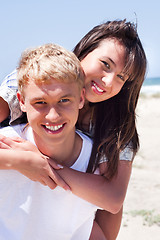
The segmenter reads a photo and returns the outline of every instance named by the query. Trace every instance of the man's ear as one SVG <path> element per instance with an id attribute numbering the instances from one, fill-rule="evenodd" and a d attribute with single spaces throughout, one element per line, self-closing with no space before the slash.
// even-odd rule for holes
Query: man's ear
<path id="1" fill-rule="evenodd" d="M 81 91 L 80 98 L 79 109 L 82 109 L 84 105 L 85 99 L 85 90 L 83 87 Z"/>
<path id="2" fill-rule="evenodd" d="M 24 96 L 18 91 L 17 93 L 17 97 L 19 101 L 21 110 L 24 112 L 26 112 L 26 108 L 24 98 Z"/>

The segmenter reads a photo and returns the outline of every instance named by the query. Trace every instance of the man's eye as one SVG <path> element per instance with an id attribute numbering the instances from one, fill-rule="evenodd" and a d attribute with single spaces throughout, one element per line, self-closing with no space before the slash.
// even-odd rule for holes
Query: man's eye
<path id="1" fill-rule="evenodd" d="M 47 103 L 43 101 L 39 101 L 34 104 L 38 105 L 42 105 Z"/>
<path id="2" fill-rule="evenodd" d="M 105 66 L 106 67 L 108 68 L 106 69 L 110 69 L 110 66 L 106 61 L 102 61 L 102 62 Z"/>
<path id="3" fill-rule="evenodd" d="M 69 102 L 69 99 L 62 99 L 58 102 L 63 103 Z"/>

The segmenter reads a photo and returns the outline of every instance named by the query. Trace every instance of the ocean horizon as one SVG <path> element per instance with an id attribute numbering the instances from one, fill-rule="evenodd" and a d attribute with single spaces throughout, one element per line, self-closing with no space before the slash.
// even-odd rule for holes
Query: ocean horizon
<path id="1" fill-rule="evenodd" d="M 160 77 L 147 77 L 144 81 L 143 85 L 142 86 L 140 94 L 141 92 L 144 95 L 159 95 L 160 97 Z M 0 83 L 1 84 L 3 80 L 1 80 Z"/>
<path id="2" fill-rule="evenodd" d="M 153 78 L 149 77 L 151 78 L 146 78 L 144 81 L 144 82 L 142 86 L 141 93 L 145 95 L 156 95 L 160 94 L 160 77 L 151 77 Z"/>

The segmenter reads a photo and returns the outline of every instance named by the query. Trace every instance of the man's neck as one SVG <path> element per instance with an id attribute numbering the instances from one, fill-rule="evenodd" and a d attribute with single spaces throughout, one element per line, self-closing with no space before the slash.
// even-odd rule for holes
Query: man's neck
<path id="1" fill-rule="evenodd" d="M 75 132 L 72 134 L 67 138 L 63 141 L 59 143 L 53 141 L 53 142 L 50 141 L 49 143 L 43 142 L 43 139 L 39 139 L 35 136 L 34 135 L 35 142 L 38 148 L 43 154 L 48 156 L 48 157 L 52 158 L 58 163 L 69 167 L 73 165 L 79 156 L 82 146 L 82 138 Z"/>

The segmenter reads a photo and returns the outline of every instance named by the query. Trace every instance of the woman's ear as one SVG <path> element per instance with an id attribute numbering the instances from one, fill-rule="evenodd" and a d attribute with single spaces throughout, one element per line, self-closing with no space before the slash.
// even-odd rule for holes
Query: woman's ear
<path id="1" fill-rule="evenodd" d="M 23 94 L 18 91 L 17 93 L 17 97 L 19 101 L 21 110 L 24 112 L 26 112 L 26 109 L 24 97 L 25 96 L 21 95 Z"/>
<path id="2" fill-rule="evenodd" d="M 82 109 L 84 105 L 85 99 L 85 90 L 83 87 L 80 94 L 80 95 L 79 109 Z"/>

